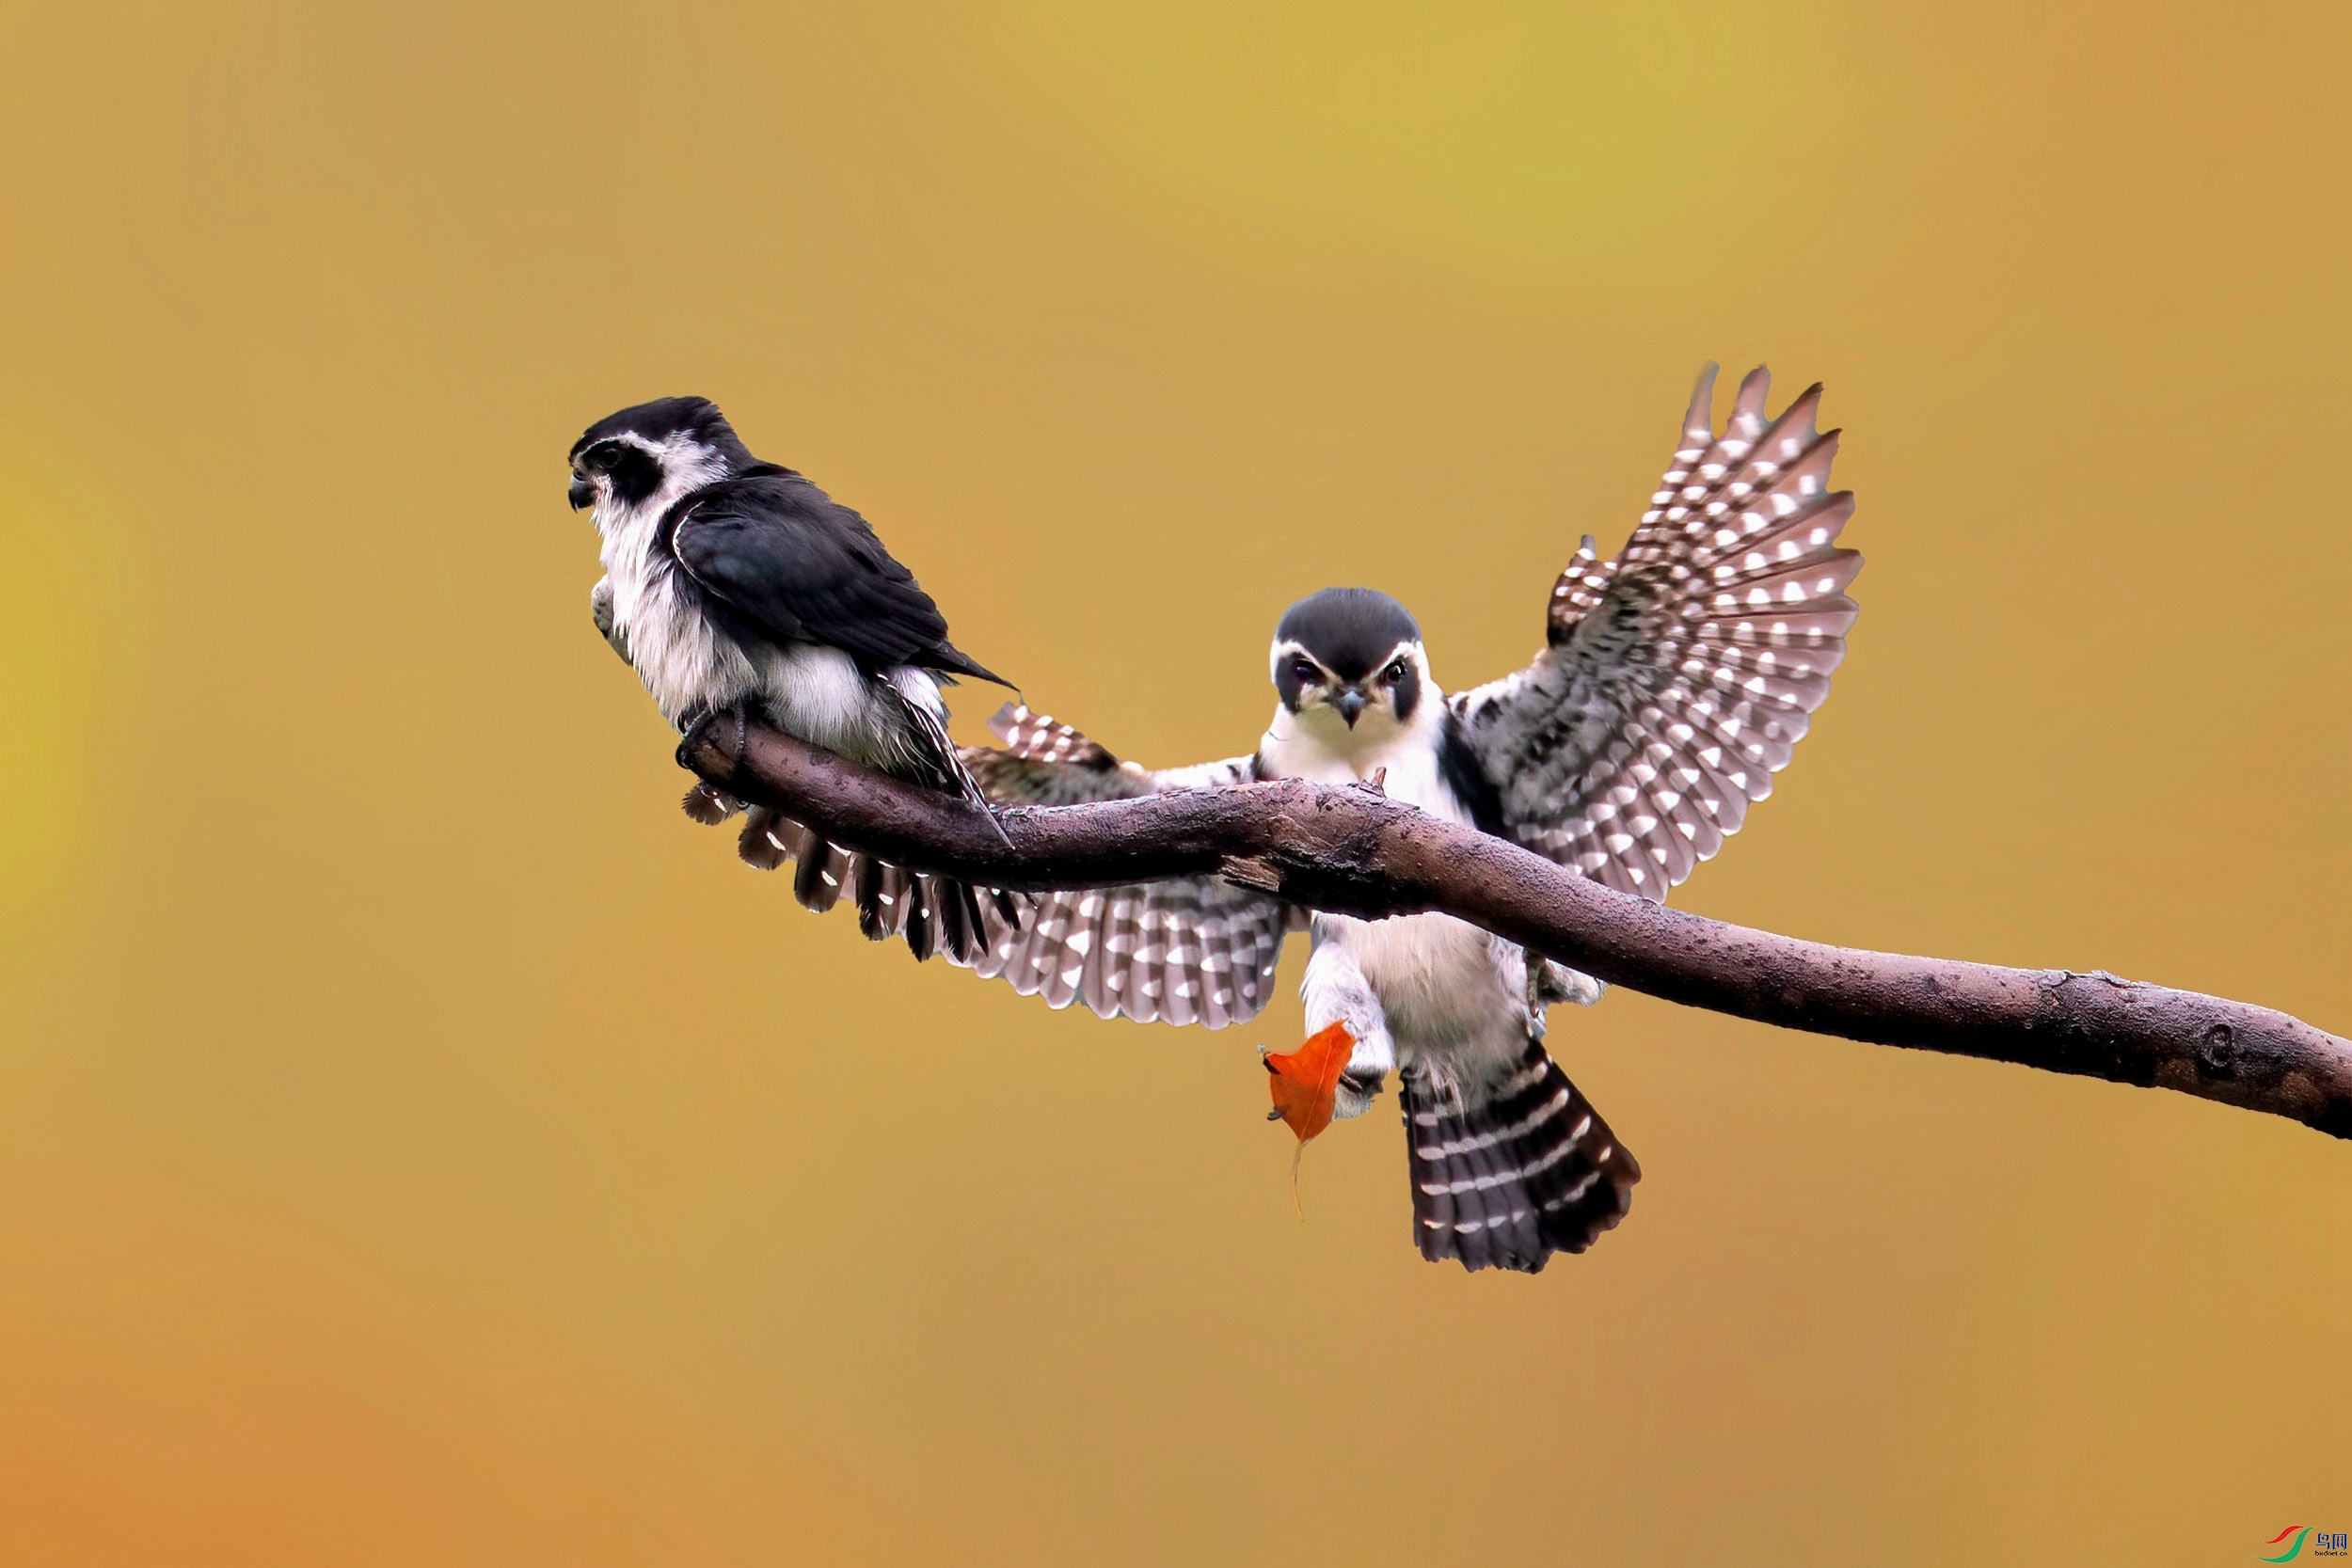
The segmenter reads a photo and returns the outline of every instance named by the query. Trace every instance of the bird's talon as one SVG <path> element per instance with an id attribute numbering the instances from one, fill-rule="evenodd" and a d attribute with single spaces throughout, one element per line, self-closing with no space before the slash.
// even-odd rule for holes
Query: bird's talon
<path id="1" fill-rule="evenodd" d="M 715 718 L 714 711 L 706 709 L 694 709 L 682 716 L 680 721 L 681 737 L 675 755 L 678 766 L 690 771 L 698 771 L 692 759 L 704 737 L 704 732 Z"/>
<path id="2" fill-rule="evenodd" d="M 1351 1068 L 1342 1071 L 1335 1085 L 1334 1118 L 1343 1120 L 1362 1116 L 1385 1088 L 1385 1073 L 1360 1071 Z"/>

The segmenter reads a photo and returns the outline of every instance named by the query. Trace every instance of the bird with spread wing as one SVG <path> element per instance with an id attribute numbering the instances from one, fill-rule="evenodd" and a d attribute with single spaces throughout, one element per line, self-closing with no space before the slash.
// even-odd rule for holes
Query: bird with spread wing
<path id="1" fill-rule="evenodd" d="M 1863 559 L 1836 543 L 1853 499 L 1827 486 L 1838 433 L 1817 430 L 1818 385 L 1769 418 L 1767 372 L 1748 375 L 1717 434 L 1711 365 L 1699 380 L 1672 464 L 1624 550 L 1604 562 L 1587 535 L 1551 590 L 1544 647 L 1525 669 L 1456 695 L 1438 689 L 1416 621 L 1396 600 L 1369 589 L 1326 589 L 1282 616 L 1269 656 L 1279 706 L 1253 753 L 1155 772 L 1120 760 L 1075 729 L 1010 705 L 993 722 L 1002 749 L 965 749 L 961 760 L 989 800 L 1007 806 L 1072 804 L 1291 777 L 1338 784 L 1378 778 L 1390 797 L 1512 841 L 1621 892 L 1660 901 L 1739 829 L 1821 705 L 1858 610 L 1845 593 Z M 1406 1127 L 1416 1242 L 1425 1258 L 1536 1272 L 1555 1251 L 1581 1251 L 1626 1214 L 1640 1165 L 1545 1049 L 1546 1009 L 1556 1001 L 1596 1002 L 1598 983 L 1440 912 L 1372 921 L 1300 911 L 1263 892 L 1201 878 L 996 898 L 979 911 L 985 942 L 952 944 L 950 958 L 1057 1007 L 1080 1001 L 1102 1016 L 1218 1028 L 1254 1017 L 1268 1002 L 1283 938 L 1294 927 L 1312 933 L 1302 994 L 1311 1033 L 1343 1025 L 1354 1047 L 1332 1092 L 1336 1117 L 1360 1116 L 1394 1071 Z M 969 912 L 934 879 L 884 864 L 755 806 L 741 833 L 745 857 L 767 867 L 796 861 L 795 894 L 819 911 L 848 897 L 876 939 L 952 925 Z M 734 805 L 701 787 L 688 809 L 717 821 Z"/>

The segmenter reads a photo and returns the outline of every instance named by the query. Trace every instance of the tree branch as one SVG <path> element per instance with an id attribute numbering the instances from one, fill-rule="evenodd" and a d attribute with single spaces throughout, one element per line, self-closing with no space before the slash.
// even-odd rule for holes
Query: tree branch
<path id="1" fill-rule="evenodd" d="M 1214 873 L 1318 910 L 1371 917 L 1439 910 L 1600 979 L 1664 999 L 1778 1026 L 2168 1089 L 2295 1119 L 2338 1138 L 2352 1137 L 2352 1042 L 2265 1007 L 2094 974 L 2025 970 L 1836 947 L 1727 925 L 1619 894 L 1505 841 L 1437 819 L 1364 786 L 1328 787 L 1294 781 L 1003 813 L 1001 838 L 979 810 L 959 800 L 898 783 L 768 728 L 706 724 L 680 747 L 680 762 L 732 796 L 771 807 L 836 842 L 911 868 L 1012 890 L 1088 887 Z"/>

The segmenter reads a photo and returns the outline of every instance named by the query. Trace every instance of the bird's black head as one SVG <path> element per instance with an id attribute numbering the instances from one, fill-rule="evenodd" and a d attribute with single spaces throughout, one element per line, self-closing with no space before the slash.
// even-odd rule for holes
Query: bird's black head
<path id="1" fill-rule="evenodd" d="M 1277 627 L 1271 654 L 1273 678 L 1286 709 L 1318 723 L 1327 711 L 1351 732 L 1370 714 L 1367 730 L 1405 725 L 1412 719 L 1429 674 L 1417 623 L 1400 603 L 1384 594 L 1363 588 L 1331 588 L 1301 600 L 1287 611 Z"/>
<path id="2" fill-rule="evenodd" d="M 575 511 L 608 502 L 624 509 L 637 506 L 675 479 L 691 478 L 693 488 L 751 466 L 755 461 L 714 404 L 700 397 L 676 397 L 654 401 L 616 412 L 593 425 L 575 442 L 569 454 L 572 473 L 568 498 Z"/>

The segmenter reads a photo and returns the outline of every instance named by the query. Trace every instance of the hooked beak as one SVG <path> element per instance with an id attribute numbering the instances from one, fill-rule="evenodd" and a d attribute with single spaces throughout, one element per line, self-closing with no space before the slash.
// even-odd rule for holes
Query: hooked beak
<path id="1" fill-rule="evenodd" d="M 571 509 L 575 511 L 587 509 L 594 504 L 596 499 L 595 488 L 587 479 L 575 475 L 568 487 L 567 496 Z"/>
<path id="2" fill-rule="evenodd" d="M 1352 729 L 1367 705 L 1368 699 L 1360 689 L 1350 687 L 1332 699 L 1332 705 L 1341 714 L 1348 727 Z"/>

